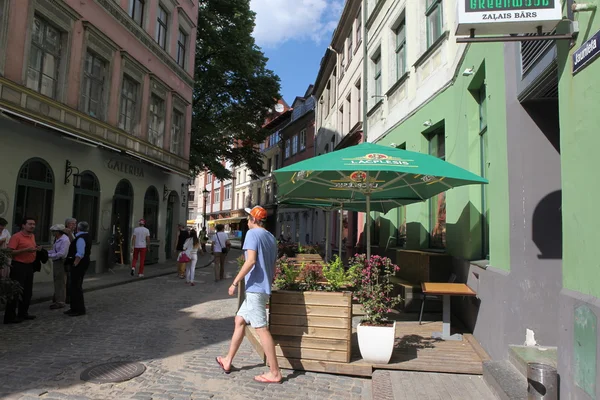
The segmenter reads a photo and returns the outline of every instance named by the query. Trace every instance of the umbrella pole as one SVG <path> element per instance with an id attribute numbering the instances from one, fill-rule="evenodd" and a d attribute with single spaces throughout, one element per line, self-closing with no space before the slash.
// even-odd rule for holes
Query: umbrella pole
<path id="1" fill-rule="evenodd" d="M 330 218 L 331 216 L 329 211 L 325 211 L 326 221 L 326 231 L 325 252 L 325 261 L 329 261 L 329 250 L 330 244 L 329 246 L 330 237 L 329 239 L 330 233 Z"/>
<path id="2" fill-rule="evenodd" d="M 343 206 L 342 206 L 339 211 L 340 216 L 339 217 L 339 236 L 338 255 L 341 261 L 342 257 L 342 250 L 343 230 Z"/>
<path id="3" fill-rule="evenodd" d="M 366 193 L 366 240 L 367 246 L 366 251 L 367 259 L 370 259 L 371 253 L 371 242 L 370 227 L 371 223 L 370 208 L 370 193 Z M 368 178 L 367 181 L 368 183 Z"/>

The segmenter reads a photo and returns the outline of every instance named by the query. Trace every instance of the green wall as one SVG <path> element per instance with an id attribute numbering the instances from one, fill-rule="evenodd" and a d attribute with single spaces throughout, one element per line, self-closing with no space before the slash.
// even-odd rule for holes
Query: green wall
<path id="1" fill-rule="evenodd" d="M 379 143 L 385 145 L 406 143 L 407 150 L 428 153 L 427 133 L 432 129 L 423 126 L 424 121 L 431 120 L 435 127 L 441 124 L 445 126 L 446 142 L 446 161 L 481 175 L 479 112 L 478 101 L 469 89 L 478 88 L 486 75 L 494 79 L 486 79 L 488 127 L 488 153 L 489 161 L 488 178 L 490 182 L 487 195 L 488 207 L 492 210 L 490 218 L 490 263 L 493 267 L 510 270 L 508 183 L 508 175 L 506 133 L 506 112 L 503 44 L 477 44 L 469 46 L 464 61 L 458 69 L 459 73 L 453 85 L 437 96 L 384 137 Z M 481 223 L 482 201 L 481 187 L 477 185 L 451 189 L 446 196 L 447 227 L 446 236 L 448 254 L 471 260 L 481 259 Z M 407 249 L 428 248 L 429 212 L 429 202 L 407 206 Z M 381 218 L 389 218 L 389 224 L 396 226 L 397 211 L 392 211 Z M 462 75 L 463 70 L 475 66 L 475 74 L 468 77 Z M 379 241 L 385 246 L 386 238 Z"/>
<path id="2" fill-rule="evenodd" d="M 585 3 L 598 5 L 599 9 L 595 12 L 583 12 L 575 13 L 574 19 L 579 22 L 580 32 L 574 47 L 570 50 L 568 41 L 559 41 L 559 103 L 561 143 L 562 180 L 563 254 L 563 284 L 565 288 L 600 298 L 600 248 L 598 241 L 600 186 L 600 179 L 598 175 L 598 152 L 600 148 L 600 59 L 594 61 L 574 76 L 572 72 L 572 54 L 588 39 L 600 29 L 600 0 L 586 0 Z"/>

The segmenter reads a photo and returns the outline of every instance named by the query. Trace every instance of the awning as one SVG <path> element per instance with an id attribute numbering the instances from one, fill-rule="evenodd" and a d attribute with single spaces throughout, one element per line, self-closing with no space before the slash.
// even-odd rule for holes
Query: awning
<path id="1" fill-rule="evenodd" d="M 230 218 L 226 218 L 213 220 L 209 220 L 208 223 L 208 224 L 212 225 L 217 224 L 227 224 L 236 223 L 241 221 L 246 217 L 232 217 Z"/>

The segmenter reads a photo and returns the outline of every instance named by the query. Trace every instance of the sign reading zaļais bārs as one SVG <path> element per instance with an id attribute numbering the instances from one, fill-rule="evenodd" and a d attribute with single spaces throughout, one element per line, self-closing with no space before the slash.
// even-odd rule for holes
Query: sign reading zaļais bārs
<path id="1" fill-rule="evenodd" d="M 457 23 L 456 36 L 466 36 L 471 34 L 471 29 L 474 29 L 475 36 L 520 34 L 537 32 L 539 26 L 543 32 L 551 32 L 562 18 L 561 0 L 457 0 Z"/>

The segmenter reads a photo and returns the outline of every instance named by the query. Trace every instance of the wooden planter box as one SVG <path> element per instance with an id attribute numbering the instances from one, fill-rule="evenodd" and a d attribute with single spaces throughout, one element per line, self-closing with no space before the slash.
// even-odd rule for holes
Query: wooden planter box
<path id="1" fill-rule="evenodd" d="M 283 365 L 300 365 L 304 361 L 332 361 L 346 363 L 350 362 L 351 356 L 352 316 L 352 297 L 351 292 L 313 292 L 273 291 L 271 295 L 269 317 L 269 328 L 275 342 L 277 357 L 286 359 Z"/>

